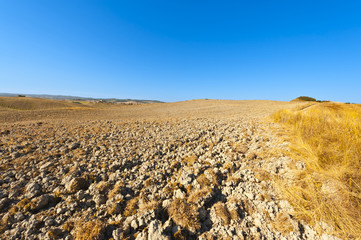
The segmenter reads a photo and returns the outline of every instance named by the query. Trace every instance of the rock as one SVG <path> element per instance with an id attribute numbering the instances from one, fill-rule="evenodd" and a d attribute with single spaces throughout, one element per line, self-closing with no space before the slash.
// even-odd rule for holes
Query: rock
<path id="1" fill-rule="evenodd" d="M 131 227 L 136 230 L 138 228 L 138 224 L 136 220 L 133 220 L 131 223 Z"/>
<path id="2" fill-rule="evenodd" d="M 246 195 L 248 199 L 253 200 L 255 196 L 254 195 L 252 192 L 245 192 L 245 196 Z"/>
<path id="3" fill-rule="evenodd" d="M 148 240 L 146 231 L 144 230 L 138 234 L 136 238 L 136 240 Z"/>
<path id="4" fill-rule="evenodd" d="M 166 240 L 170 239 L 166 236 L 162 235 L 163 230 L 162 227 L 162 223 L 158 220 L 154 220 L 149 224 L 148 233 L 148 239 Z"/>
<path id="5" fill-rule="evenodd" d="M 104 195 L 99 194 L 94 196 L 93 195 L 93 199 L 97 206 L 99 206 L 105 203 L 106 201 L 106 199 Z"/>
<path id="6" fill-rule="evenodd" d="M 8 195 L 8 191 L 4 189 L 0 189 L 0 200 L 7 197 Z M 0 179 L 0 186 L 2 184 Z"/>
<path id="7" fill-rule="evenodd" d="M 18 152 L 14 152 L 12 153 L 11 154 L 12 158 L 17 158 L 21 156 L 22 155 Z"/>
<path id="8" fill-rule="evenodd" d="M 261 218 L 255 218 L 254 221 L 254 225 L 258 227 L 260 227 L 264 224 L 263 223 L 260 219 Z"/>
<path id="9" fill-rule="evenodd" d="M 45 226 L 53 226 L 55 222 L 55 221 L 54 217 L 48 217 L 44 220 Z"/>
<path id="10" fill-rule="evenodd" d="M 6 197 L 0 200 L 0 211 L 2 211 L 8 206 L 11 201 L 9 198 Z"/>
<path id="11" fill-rule="evenodd" d="M 0 228 L 0 239 L 63 239 L 67 240 L 101 238 L 150 240 L 155 239 L 287 239 L 321 240 L 321 236 L 310 226 L 290 218 L 285 224 L 282 215 L 293 211 L 291 205 L 274 190 L 273 181 L 268 179 L 267 172 L 289 180 L 292 172 L 287 170 L 293 160 L 283 156 L 278 157 L 269 156 L 267 151 L 278 145 L 276 139 L 265 140 L 269 137 L 263 123 L 245 121 L 239 112 L 230 119 L 223 116 L 212 118 L 207 117 L 194 119 L 198 112 L 192 112 L 187 119 L 174 119 L 164 120 L 158 117 L 153 120 L 128 120 L 113 122 L 100 120 L 86 121 L 80 118 L 70 124 L 64 118 L 39 125 L 24 121 L 11 123 L 8 127 L 0 124 L 0 134 L 7 128 L 12 129 L 9 135 L 0 135 L 0 158 L 0 216 L 3 224 Z M 332 197 L 338 190 L 337 183 L 326 182 L 321 185 L 325 197 Z M 317 228 L 322 227 L 323 239 L 332 239 L 331 231 L 325 230 L 324 225 L 318 222 Z M 293 228 L 288 234 L 274 228 L 277 224 L 289 230 L 289 221 Z M 302 170 L 304 165 L 297 162 L 296 167 Z M 21 154 L 21 159 L 14 159 L 16 153 Z M 295 174 L 300 171 L 290 168 Z"/>
<path id="12" fill-rule="evenodd" d="M 167 208 L 171 205 L 172 201 L 169 199 L 165 200 L 162 202 L 162 207 L 166 209 Z"/>
<path id="13" fill-rule="evenodd" d="M 192 174 L 188 174 L 187 172 L 183 171 L 178 181 L 179 181 L 179 183 L 183 185 L 185 187 L 186 187 L 190 184 L 191 184 L 194 178 L 194 175 Z"/>
<path id="14" fill-rule="evenodd" d="M 41 192 L 41 185 L 39 185 L 39 184 L 35 182 L 32 182 L 28 184 L 25 189 L 25 197 L 26 197 L 30 199 L 34 197 L 39 195 Z"/>
<path id="15" fill-rule="evenodd" d="M 24 213 L 18 212 L 14 214 L 14 218 L 17 222 L 21 221 L 25 218 L 23 214 Z"/>
<path id="16" fill-rule="evenodd" d="M 115 240 L 120 240 L 124 239 L 124 233 L 122 229 L 120 228 L 116 228 L 118 229 L 113 230 L 112 235 L 114 239 Z"/>
<path id="17" fill-rule="evenodd" d="M 185 198 L 186 194 L 180 189 L 178 189 L 174 191 L 174 197 L 176 198 L 180 198 L 181 199 Z"/>
<path id="18" fill-rule="evenodd" d="M 66 212 L 66 208 L 60 207 L 62 208 L 57 208 L 56 213 L 59 215 L 64 214 L 62 213 Z"/>
<path id="19" fill-rule="evenodd" d="M 50 203 L 53 201 L 54 197 L 52 195 L 48 194 L 43 194 L 45 195 L 42 195 L 33 199 L 31 203 L 31 210 L 36 211 L 41 209 L 45 207 Z"/>
<path id="20" fill-rule="evenodd" d="M 72 150 L 76 149 L 80 147 L 80 143 L 74 142 L 75 143 L 71 143 L 68 147 L 71 151 Z"/>
<path id="21" fill-rule="evenodd" d="M 173 235 L 182 229 L 181 228 L 179 225 L 175 225 L 172 229 L 172 235 Z"/>
<path id="22" fill-rule="evenodd" d="M 85 194 L 84 190 L 79 190 L 76 195 L 77 199 L 80 200 L 84 199 L 85 195 Z"/>

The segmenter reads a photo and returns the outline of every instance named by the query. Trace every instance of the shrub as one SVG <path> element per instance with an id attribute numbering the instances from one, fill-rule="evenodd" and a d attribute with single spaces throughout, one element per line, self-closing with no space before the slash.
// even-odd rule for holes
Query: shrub
<path id="1" fill-rule="evenodd" d="M 297 98 L 292 101 L 298 101 L 296 100 L 301 101 L 316 101 L 316 99 L 311 97 L 305 96 L 301 96 Z"/>

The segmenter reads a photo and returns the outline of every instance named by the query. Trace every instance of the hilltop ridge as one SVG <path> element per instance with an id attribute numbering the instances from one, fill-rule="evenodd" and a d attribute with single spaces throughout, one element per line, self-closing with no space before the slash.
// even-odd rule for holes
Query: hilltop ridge
<path id="1" fill-rule="evenodd" d="M 59 100 L 63 100 L 84 101 L 100 101 L 112 103 L 122 103 L 126 102 L 145 103 L 160 103 L 163 101 L 154 100 L 134 99 L 128 99 L 108 98 L 100 98 L 84 97 L 74 96 L 60 95 L 40 94 L 35 94 L 5 93 L 0 93 L 0 96 L 5 97 L 13 97 L 22 96 L 36 98 L 41 98 Z"/>

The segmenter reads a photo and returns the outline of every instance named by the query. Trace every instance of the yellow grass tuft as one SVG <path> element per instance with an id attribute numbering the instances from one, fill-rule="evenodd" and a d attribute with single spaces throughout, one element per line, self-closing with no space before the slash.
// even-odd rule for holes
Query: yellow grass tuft
<path id="1" fill-rule="evenodd" d="M 293 144 L 291 150 L 291 157 L 297 160 L 301 160 L 306 163 L 306 170 L 301 171 L 291 187 L 287 187 L 285 182 L 281 189 L 293 205 L 296 211 L 297 217 L 308 221 L 316 226 L 321 220 L 333 227 L 336 233 L 345 238 L 350 238 L 361 236 L 361 106 L 335 103 L 322 103 L 300 109 L 278 111 L 273 116 L 273 120 L 284 125 L 287 130 L 287 134 Z"/>
<path id="2" fill-rule="evenodd" d="M 220 202 L 216 202 L 218 203 L 214 204 L 215 210 L 216 215 L 222 220 L 223 224 L 228 225 L 230 224 L 231 216 L 227 208 L 224 203 Z"/>
<path id="3" fill-rule="evenodd" d="M 143 195 L 143 196 L 140 197 L 138 201 L 139 209 L 138 211 L 141 212 L 148 211 L 152 210 L 159 209 L 161 204 L 160 205 L 160 201 L 153 200 L 149 200 L 148 197 Z"/>
<path id="4" fill-rule="evenodd" d="M 114 186 L 112 190 L 110 191 L 109 191 L 108 195 L 108 199 L 111 199 L 116 196 L 119 192 L 120 194 L 121 189 L 124 187 L 124 183 L 122 181 L 118 181 Z"/>
<path id="5" fill-rule="evenodd" d="M 126 217 L 134 215 L 137 211 L 138 207 L 139 196 L 137 197 L 135 197 L 127 202 L 123 215 Z"/>
<path id="6" fill-rule="evenodd" d="M 294 228 L 288 215 L 284 213 L 279 213 L 281 214 L 278 214 L 274 221 L 271 221 L 273 228 L 279 232 L 284 235 L 287 235 L 294 230 Z"/>
<path id="7" fill-rule="evenodd" d="M 99 240 L 104 238 L 105 226 L 105 224 L 99 220 L 92 220 L 94 221 L 89 221 L 84 223 L 83 221 L 79 221 L 74 224 L 73 232 L 73 236 L 74 236 L 76 240 L 86 240 L 90 239 Z"/>
<path id="8" fill-rule="evenodd" d="M 185 157 L 183 160 L 183 162 L 187 164 L 189 166 L 193 166 L 194 163 L 197 162 L 198 158 L 196 156 L 192 155 L 192 156 Z"/>
<path id="9" fill-rule="evenodd" d="M 205 188 L 207 187 L 200 189 L 199 190 L 195 190 L 191 192 L 188 198 L 188 202 L 197 203 L 198 203 L 200 199 L 206 196 L 211 193 L 212 193 L 212 188 Z"/>
<path id="10" fill-rule="evenodd" d="M 100 181 L 102 182 L 99 182 L 96 186 L 99 191 L 103 194 L 105 194 L 109 191 L 110 185 L 109 183 L 105 181 Z"/>
<path id="11" fill-rule="evenodd" d="M 202 174 L 198 176 L 196 180 L 198 183 L 199 185 L 200 183 L 201 188 L 208 188 L 211 184 L 211 183 L 207 177 L 203 174 Z"/>
<path id="12" fill-rule="evenodd" d="M 175 223 L 187 229 L 192 232 L 194 232 L 198 230 L 201 226 L 199 222 L 199 215 L 198 210 L 195 204 L 191 203 L 187 203 L 181 199 L 175 199 L 171 204 L 168 210 L 169 215 L 173 220 Z"/>

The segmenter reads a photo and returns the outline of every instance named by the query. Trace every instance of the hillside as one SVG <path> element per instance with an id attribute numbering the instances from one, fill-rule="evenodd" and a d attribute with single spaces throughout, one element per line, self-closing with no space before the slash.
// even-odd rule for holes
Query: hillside
<path id="1" fill-rule="evenodd" d="M 55 100 L 39 98 L 16 97 L 0 97 L 0 109 L 5 110 L 3 109 L 14 110 L 34 110 L 67 109 L 74 109 L 90 107 L 91 105 L 88 103 L 84 103 L 76 102 L 61 100 Z"/>
<path id="2" fill-rule="evenodd" d="M 293 207 L 278 190 L 275 179 L 289 178 L 293 176 L 292 159 L 283 155 L 288 146 L 270 130 L 276 126 L 264 119 L 273 112 L 286 108 L 304 108 L 308 104 L 297 102 L 198 100 L 170 103 L 159 103 L 135 105 L 124 105 L 104 103 L 84 103 L 84 107 L 74 108 L 80 104 L 67 101 L 27 98 L 1 98 L 4 106 L 0 112 L 0 239 L 11 239 L 190 239 L 332 239 L 333 232 L 329 230 L 319 231 L 307 222 L 293 218 Z"/>
<path id="3" fill-rule="evenodd" d="M 267 116 L 273 112 L 281 109 L 285 107 L 293 107 L 304 103 L 292 103 L 275 101 L 259 100 L 246 100 L 242 101 L 220 100 L 194 100 L 181 102 L 167 103 L 158 103 L 131 105 L 116 104 L 80 101 L 54 100 L 37 98 L 7 97 L 0 97 L 0 122 L 11 122 L 35 120 L 62 120 L 105 120 L 109 119 L 113 120 L 142 119 L 165 119 L 169 118 L 174 119 L 203 118 L 228 118 L 263 117 Z"/>
<path id="4" fill-rule="evenodd" d="M 20 95 L 22 96 L 34 98 L 41 98 L 48 99 L 61 100 L 82 101 L 100 101 L 112 103 L 124 103 L 128 102 L 139 103 L 159 103 L 162 101 L 152 100 L 147 100 L 131 99 L 127 99 L 107 98 L 95 98 L 85 97 L 71 96 L 59 95 L 39 94 L 24 94 L 4 93 L 0 93 L 0 96 L 7 97 L 16 97 Z"/>

